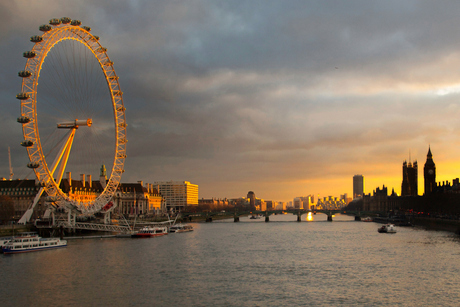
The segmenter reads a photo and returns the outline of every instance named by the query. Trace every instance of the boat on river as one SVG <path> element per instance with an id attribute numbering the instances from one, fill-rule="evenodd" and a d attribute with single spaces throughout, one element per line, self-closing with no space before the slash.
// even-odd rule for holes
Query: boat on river
<path id="1" fill-rule="evenodd" d="M 10 254 L 30 252 L 39 251 L 58 248 L 67 246 L 67 241 L 56 238 L 44 238 L 40 237 L 35 233 L 22 233 L 20 236 L 14 237 L 9 241 L 2 246 L 2 252 L 5 254 Z"/>
<path id="2" fill-rule="evenodd" d="M 385 224 L 378 228 L 378 232 L 381 233 L 396 233 L 396 228 L 394 224 Z"/>
<path id="3" fill-rule="evenodd" d="M 361 221 L 366 222 L 373 222 L 373 218 L 368 216 L 369 217 L 362 218 Z"/>
<path id="4" fill-rule="evenodd" d="M 193 231 L 194 230 L 193 226 L 186 224 L 176 224 L 171 226 L 170 225 L 169 232 L 172 233 L 177 233 Z"/>
<path id="5" fill-rule="evenodd" d="M 131 235 L 131 238 L 145 238 L 161 236 L 169 234 L 166 226 L 153 226 L 155 227 L 149 226 L 147 226 L 142 228 L 138 231 Z"/>

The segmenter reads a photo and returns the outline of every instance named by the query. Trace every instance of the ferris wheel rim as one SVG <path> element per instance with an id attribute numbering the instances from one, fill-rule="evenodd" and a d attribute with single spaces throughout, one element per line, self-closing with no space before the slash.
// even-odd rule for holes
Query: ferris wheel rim
<path id="1" fill-rule="evenodd" d="M 24 140 L 22 145 L 26 147 L 30 162 L 27 166 L 32 167 L 40 185 L 44 188 L 48 195 L 56 201 L 62 203 L 70 209 L 79 211 L 88 214 L 99 212 L 112 198 L 117 189 L 124 171 L 124 164 L 126 157 L 126 129 L 125 108 L 123 102 L 123 94 L 120 89 L 118 78 L 113 67 L 113 63 L 107 55 L 107 50 L 99 42 L 99 38 L 91 34 L 89 27 L 81 26 L 81 22 L 64 17 L 64 18 L 50 20 L 50 25 L 42 25 L 39 29 L 45 33 L 41 36 L 32 36 L 31 40 L 34 44 L 33 50 L 23 53 L 27 60 L 24 71 L 18 72 L 22 80 L 21 92 L 16 97 L 21 100 L 21 117 L 17 119 L 22 125 Z M 75 40 L 82 44 L 93 53 L 102 70 L 108 86 L 114 114 L 115 144 L 114 160 L 111 173 L 104 190 L 94 200 L 87 202 L 79 202 L 64 193 L 55 181 L 46 161 L 39 134 L 37 115 L 37 86 L 42 66 L 48 54 L 55 45 L 64 40 Z"/>

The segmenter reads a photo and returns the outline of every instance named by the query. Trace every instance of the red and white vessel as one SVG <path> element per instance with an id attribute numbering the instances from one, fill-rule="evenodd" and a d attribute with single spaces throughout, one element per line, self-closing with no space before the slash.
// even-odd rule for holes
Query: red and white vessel
<path id="1" fill-rule="evenodd" d="M 137 232 L 131 235 L 132 238 L 145 238 L 161 236 L 166 235 L 168 234 L 168 230 L 166 226 L 157 226 L 153 227 L 147 226 L 142 228 Z"/>

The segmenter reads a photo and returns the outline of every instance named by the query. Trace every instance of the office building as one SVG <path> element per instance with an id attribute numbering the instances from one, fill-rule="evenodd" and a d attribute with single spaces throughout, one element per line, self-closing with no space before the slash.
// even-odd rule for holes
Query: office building
<path id="1" fill-rule="evenodd" d="M 162 182 L 155 182 L 153 186 L 156 186 L 157 190 L 161 195 L 164 199 L 166 206 L 166 210 L 176 212 L 183 211 L 186 207 L 190 206 L 194 206 L 198 205 L 198 185 L 192 184 L 187 181 L 166 181 Z"/>
<path id="2" fill-rule="evenodd" d="M 362 198 L 364 194 L 364 179 L 363 175 L 354 175 L 353 178 L 353 199 L 360 198 Z"/>

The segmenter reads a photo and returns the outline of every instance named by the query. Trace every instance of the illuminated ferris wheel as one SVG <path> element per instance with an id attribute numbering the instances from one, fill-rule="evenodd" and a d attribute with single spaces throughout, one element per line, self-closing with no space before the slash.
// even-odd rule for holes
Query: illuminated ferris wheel
<path id="1" fill-rule="evenodd" d="M 17 73 L 22 79 L 22 90 L 16 97 L 21 103 L 21 115 L 17 121 L 22 124 L 24 139 L 21 145 L 27 148 L 30 163 L 26 166 L 33 169 L 41 187 L 38 197 L 45 191 L 54 205 L 85 214 L 93 214 L 99 212 L 112 198 L 120 182 L 126 156 L 126 130 L 125 109 L 117 75 L 104 47 L 99 42 L 99 37 L 91 34 L 89 27 L 82 26 L 80 21 L 64 17 L 59 19 L 51 19 L 48 24 L 38 27 L 43 34 L 30 37 L 30 41 L 34 43 L 32 50 L 24 52 L 23 56 L 28 59 L 24 70 Z M 60 186 L 64 173 L 78 172 L 89 174 L 94 170 L 99 171 L 100 164 L 109 164 L 108 180 L 102 184 L 103 192 L 93 199 L 86 201 L 63 192 Z"/>

